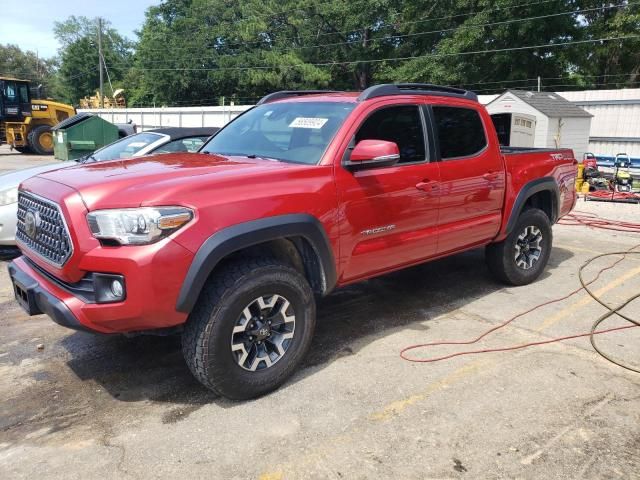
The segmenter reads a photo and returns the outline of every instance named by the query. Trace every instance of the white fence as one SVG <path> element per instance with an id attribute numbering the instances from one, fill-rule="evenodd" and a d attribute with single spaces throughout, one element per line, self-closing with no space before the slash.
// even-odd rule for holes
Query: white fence
<path id="1" fill-rule="evenodd" d="M 95 114 L 113 123 L 126 123 L 130 121 L 136 124 L 139 131 L 163 127 L 221 127 L 251 106 L 229 106 L 217 107 L 184 107 L 105 109 L 78 110 L 78 112 L 86 112 Z"/>

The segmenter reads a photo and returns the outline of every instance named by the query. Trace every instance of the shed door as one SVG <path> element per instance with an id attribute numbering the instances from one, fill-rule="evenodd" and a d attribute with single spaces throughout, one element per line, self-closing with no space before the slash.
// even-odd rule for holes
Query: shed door
<path id="1" fill-rule="evenodd" d="M 510 146 L 515 147 L 520 147 L 533 148 L 534 146 L 535 139 L 536 117 L 532 115 L 512 113 L 511 125 Z"/>

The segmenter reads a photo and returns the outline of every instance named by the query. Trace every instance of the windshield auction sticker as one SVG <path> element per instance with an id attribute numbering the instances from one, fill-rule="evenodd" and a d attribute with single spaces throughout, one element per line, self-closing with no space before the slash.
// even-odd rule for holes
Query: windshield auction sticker
<path id="1" fill-rule="evenodd" d="M 318 129 L 322 128 L 328 120 L 327 118 L 298 117 L 293 120 L 289 126 L 291 128 L 297 128 Z"/>

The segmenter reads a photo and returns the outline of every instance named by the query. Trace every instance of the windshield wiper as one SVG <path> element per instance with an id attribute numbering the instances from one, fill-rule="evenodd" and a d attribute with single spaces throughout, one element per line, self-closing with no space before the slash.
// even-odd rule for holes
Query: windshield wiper
<path id="1" fill-rule="evenodd" d="M 249 154 L 230 152 L 220 152 L 202 151 L 198 152 L 201 153 L 211 155 L 220 155 L 229 157 L 234 156 L 245 157 L 251 159 L 260 159 L 264 160 L 271 161 L 285 162 L 285 160 L 275 157 L 268 157 L 255 154 Z"/>
<path id="2" fill-rule="evenodd" d="M 284 162 L 285 160 L 275 157 L 268 157 L 255 154 L 249 154 L 244 156 L 250 159 L 255 159 L 257 158 L 263 160 L 271 161 Z"/>
<path id="3" fill-rule="evenodd" d="M 87 163 L 92 160 L 95 161 L 97 161 L 93 154 L 90 154 L 77 158 L 76 160 L 77 163 Z"/>

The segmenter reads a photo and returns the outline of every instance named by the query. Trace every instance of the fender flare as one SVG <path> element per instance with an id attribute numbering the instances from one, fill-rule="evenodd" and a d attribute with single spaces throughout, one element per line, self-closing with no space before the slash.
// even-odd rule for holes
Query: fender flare
<path id="1" fill-rule="evenodd" d="M 190 266 L 180 291 L 176 305 L 177 312 L 190 313 L 194 307 L 208 277 L 221 260 L 236 251 L 268 241 L 289 237 L 303 237 L 310 243 L 319 259 L 323 278 L 323 286 L 322 290 L 324 294 L 330 292 L 336 284 L 337 278 L 336 267 L 330 242 L 322 225 L 318 219 L 311 215 L 305 214 L 289 214 L 260 219 L 239 224 L 220 230 L 207 239 L 198 250 Z"/>
<path id="2" fill-rule="evenodd" d="M 559 217 L 560 199 L 560 194 L 557 182 L 554 177 L 543 177 L 529 182 L 522 187 L 515 200 L 506 227 L 505 234 L 508 235 L 513 229 L 524 207 L 526 201 L 533 195 L 542 191 L 549 191 L 552 193 L 551 197 L 552 201 L 551 210 L 552 215 L 551 224 L 555 223 Z"/>

